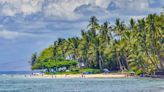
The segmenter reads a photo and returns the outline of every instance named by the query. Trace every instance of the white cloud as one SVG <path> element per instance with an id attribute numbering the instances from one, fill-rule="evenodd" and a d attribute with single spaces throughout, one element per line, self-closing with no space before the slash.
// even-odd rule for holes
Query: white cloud
<path id="1" fill-rule="evenodd" d="M 46 18 L 52 18 L 58 20 L 74 20 L 78 19 L 83 16 L 82 15 L 75 13 L 74 10 L 78 7 L 82 5 L 93 4 L 91 5 L 96 5 L 102 8 L 107 8 L 108 5 L 110 0 L 0 0 L 0 5 L 2 5 L 1 12 L 3 14 L 6 16 L 15 16 L 17 14 L 23 14 L 24 16 L 33 14 L 39 12 L 45 13 L 44 14 Z"/>
<path id="2" fill-rule="evenodd" d="M 84 4 L 94 3 L 93 2 L 93 0 L 55 0 L 51 2 L 50 1 L 48 5 L 44 7 L 44 12 L 43 10 L 44 14 L 48 17 L 52 17 L 53 15 L 55 19 L 60 20 L 75 20 L 80 18 L 82 16 L 74 12 L 75 9 L 80 6 Z"/>
<path id="3" fill-rule="evenodd" d="M 0 0 L 0 4 L 2 5 L 1 11 L 4 15 L 9 16 L 13 16 L 17 14 L 23 14 L 24 16 L 32 14 L 38 12 L 42 10 L 42 5 L 44 1 L 45 0 Z"/>
<path id="4" fill-rule="evenodd" d="M 3 29 L 4 30 L 0 31 L 0 38 L 9 39 L 7 40 L 14 39 L 19 37 L 28 36 L 32 36 L 32 34 L 25 33 L 17 32 L 10 31 Z"/>
<path id="5" fill-rule="evenodd" d="M 121 9 L 122 8 L 128 10 L 133 10 L 140 11 L 144 11 L 148 9 L 149 7 L 149 1 L 147 0 L 117 0 L 118 7 L 119 5 Z M 135 11 L 133 11 L 133 12 L 134 12 Z"/>
<path id="6" fill-rule="evenodd" d="M 149 10 L 150 10 L 149 4 L 149 0 L 114 0 L 116 1 L 113 0 L 112 1 L 109 6 L 108 8 L 110 12 L 116 13 L 124 15 L 125 14 L 129 14 L 127 15 L 131 14 L 129 15 L 134 14 L 136 15 L 137 14 L 142 14 L 148 11 Z"/>
<path id="7" fill-rule="evenodd" d="M 95 14 L 99 17 L 103 19 L 104 18 L 112 17 L 119 14 L 119 16 L 126 15 L 132 15 L 141 14 L 145 15 L 145 12 L 149 12 L 153 11 L 156 12 L 151 8 L 150 7 L 149 3 L 153 3 L 152 0 L 0 0 L 0 6 L 1 6 L 0 10 L 1 14 L 0 15 L 8 16 L 23 15 L 25 18 L 25 16 L 39 13 L 44 14 L 39 18 L 43 18 L 43 20 L 49 20 L 68 21 L 72 21 L 76 20 L 85 19 Z M 80 8 L 78 12 L 75 12 L 76 9 L 85 5 L 90 5 L 89 7 L 81 9 Z M 114 9 L 110 9 L 111 7 L 115 7 Z M 115 6 L 111 6 L 113 5 L 114 2 Z M 159 1 L 162 2 L 162 0 Z"/>
<path id="8" fill-rule="evenodd" d="M 112 0 L 95 0 L 95 4 L 98 6 L 106 9 L 107 8 L 109 4 Z"/>
<path id="9" fill-rule="evenodd" d="M 70 4 L 66 2 L 64 3 L 65 2 L 61 2 L 59 3 L 51 3 L 46 7 L 44 9 L 44 11 L 43 11 L 47 18 L 48 17 L 53 17 L 54 15 L 54 18 L 58 20 L 67 19 L 69 20 L 70 18 L 72 20 L 77 19 L 78 15 L 77 17 L 77 14 L 74 13 L 73 10 L 76 5 L 75 3 L 75 6 Z"/>
<path id="10" fill-rule="evenodd" d="M 86 5 L 82 5 L 79 7 L 78 7 L 73 11 L 76 12 L 78 14 L 82 15 L 81 19 L 86 20 L 87 20 L 92 16 L 96 16 L 98 19 L 103 20 L 101 19 L 106 19 L 110 16 L 112 16 L 112 14 L 104 8 L 101 8 L 101 7 L 90 4 Z"/>
<path id="11" fill-rule="evenodd" d="M 146 15 L 142 15 L 140 16 L 130 16 L 130 18 L 137 19 L 141 19 L 146 17 Z"/>
<path id="12" fill-rule="evenodd" d="M 54 16 L 55 19 L 60 20 L 75 20 L 86 17 L 88 18 L 88 16 L 86 15 L 92 15 L 93 11 L 94 12 L 100 13 L 98 12 L 102 11 L 102 17 L 105 17 L 107 14 L 109 17 L 109 13 L 106 9 L 111 1 L 112 0 L 54 0 L 54 1 L 52 0 L 52 2 L 48 2 L 50 3 L 45 7 L 44 8 L 44 13 L 47 17 Z M 85 5 L 89 5 L 91 6 L 87 7 L 86 11 L 92 11 L 87 13 L 89 14 L 85 14 L 81 13 L 82 11 L 83 13 L 85 9 L 81 11 L 80 10 L 79 8 L 79 11 L 80 13 L 75 12 L 76 9 L 82 6 L 84 6 Z M 99 9 L 97 8 L 95 7 L 99 7 Z"/>
<path id="13" fill-rule="evenodd" d="M 21 35 L 21 36 L 25 34 L 19 34 L 21 33 L 8 31 L 7 30 L 3 30 L 1 31 L 0 32 L 0 37 L 7 39 L 11 39 L 19 37 Z"/>
<path id="14" fill-rule="evenodd" d="M 105 15 L 110 17 L 109 14 L 113 13 L 124 14 L 143 13 L 147 11 L 151 11 L 149 4 L 150 4 L 152 0 L 0 0 L 1 9 L 0 10 L 1 13 L 6 16 L 14 16 L 18 14 L 22 14 L 24 16 L 38 13 L 39 12 L 43 13 L 44 17 L 51 20 L 53 19 L 58 20 L 78 20 L 78 19 L 86 17 L 84 14 L 80 14 L 76 12 L 74 12 L 76 8 L 85 5 L 89 5 L 89 4 L 95 7 L 99 7 L 101 9 L 96 9 L 92 7 L 91 14 L 88 13 L 88 15 L 91 15 L 93 12 L 101 12 L 98 10 L 103 10 L 102 12 L 106 14 L 102 14 L 101 17 L 104 17 Z M 117 9 L 112 11 L 110 9 L 108 12 L 109 4 L 112 3 L 112 2 L 116 4 Z"/>

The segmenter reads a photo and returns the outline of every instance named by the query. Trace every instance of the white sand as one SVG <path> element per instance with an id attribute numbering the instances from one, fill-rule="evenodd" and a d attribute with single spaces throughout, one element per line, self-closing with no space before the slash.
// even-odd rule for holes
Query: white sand
<path id="1" fill-rule="evenodd" d="M 78 74 L 70 74 L 68 75 L 39 75 L 31 76 L 31 78 L 127 78 L 127 74 L 90 74 L 86 75 Z"/>

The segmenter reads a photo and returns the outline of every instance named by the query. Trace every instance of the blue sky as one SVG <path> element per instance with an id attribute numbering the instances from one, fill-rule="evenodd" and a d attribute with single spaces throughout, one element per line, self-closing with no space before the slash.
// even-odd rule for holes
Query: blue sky
<path id="1" fill-rule="evenodd" d="M 106 20 L 113 22 L 118 17 L 125 21 L 129 20 L 131 17 L 137 19 L 145 17 L 148 13 L 160 13 L 162 10 L 162 6 L 164 6 L 164 0 L 0 0 L 0 71 L 7 70 L 30 70 L 30 65 L 26 62 L 30 60 L 32 52 L 39 52 L 43 49 L 51 44 L 59 37 L 66 38 L 74 36 L 80 36 L 80 30 L 86 28 L 90 16 L 97 16 L 100 22 Z"/>

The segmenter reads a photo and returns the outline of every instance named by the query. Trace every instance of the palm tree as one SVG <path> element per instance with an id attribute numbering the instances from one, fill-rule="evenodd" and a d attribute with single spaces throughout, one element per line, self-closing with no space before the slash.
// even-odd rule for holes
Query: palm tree
<path id="1" fill-rule="evenodd" d="M 123 21 L 120 21 L 120 19 L 116 19 L 115 25 L 115 29 L 114 29 L 117 35 L 121 37 L 122 34 L 125 29 L 125 25 Z"/>
<path id="2" fill-rule="evenodd" d="M 55 41 L 54 44 L 54 52 L 53 50 L 54 55 L 54 59 L 58 58 L 57 57 L 57 54 L 59 53 L 57 53 L 58 41 Z"/>
<path id="3" fill-rule="evenodd" d="M 90 67 L 88 57 L 89 59 L 88 55 L 90 43 L 90 39 L 87 32 L 84 32 L 84 30 L 81 31 L 82 37 L 80 46 L 81 52 L 81 56 L 82 60 L 85 65 L 85 67 Z"/>
<path id="4" fill-rule="evenodd" d="M 90 19 L 88 27 L 90 32 L 92 33 L 90 34 L 94 37 L 96 37 L 97 31 L 97 29 L 99 29 L 98 19 L 94 16 L 93 15 Z"/>
<path id="5" fill-rule="evenodd" d="M 76 60 L 78 60 L 78 50 L 79 42 L 79 38 L 75 37 L 71 38 L 69 38 L 68 41 L 70 45 L 69 47 L 70 51 L 70 55 L 71 54 L 73 59 Z"/>
<path id="6" fill-rule="evenodd" d="M 31 65 L 32 66 L 36 63 L 37 59 L 37 53 L 35 53 L 37 52 L 33 53 L 31 57 L 31 61 L 29 62 Z"/>
<path id="7" fill-rule="evenodd" d="M 132 30 L 135 26 L 135 22 L 133 18 L 131 18 L 130 21 L 130 27 Z"/>
<path id="8" fill-rule="evenodd" d="M 88 27 L 87 28 L 88 31 L 81 30 L 81 37 L 74 37 L 66 39 L 60 38 L 56 41 L 55 40 L 54 45 L 50 48 L 46 49 L 40 54 L 35 63 L 34 66 L 38 67 L 43 64 L 44 65 L 43 61 L 48 59 L 49 60 L 53 58 L 50 57 L 55 57 L 52 59 L 62 58 L 64 60 L 68 56 L 71 58 L 68 58 L 79 62 L 83 62 L 86 68 L 96 68 L 100 69 L 107 68 L 116 68 L 122 71 L 127 70 L 133 70 L 138 73 L 136 74 L 143 73 L 151 73 L 157 70 L 158 71 L 162 68 L 164 68 L 163 59 L 164 55 L 163 54 L 164 50 L 163 45 L 164 47 L 164 24 L 163 26 L 164 19 L 164 15 L 162 12 L 160 15 L 152 14 L 148 15 L 148 17 L 141 19 L 139 19 L 136 23 L 133 18 L 129 20 L 130 25 L 128 26 L 124 24 L 124 22 L 119 19 L 116 19 L 115 26 L 111 27 L 109 22 L 104 22 L 106 23 L 100 24 L 98 23 L 98 19 L 94 16 L 90 18 Z M 51 63 L 51 61 L 49 61 L 50 63 L 46 63 L 48 68 Z M 50 52 L 52 51 L 53 53 Z"/>
<path id="9" fill-rule="evenodd" d="M 159 60 L 160 52 L 160 48 L 162 48 L 160 42 L 160 41 L 162 37 L 161 31 L 160 30 L 158 26 L 157 28 L 157 22 L 156 21 L 158 17 L 156 14 L 152 14 L 148 15 L 147 19 L 147 23 L 146 27 L 149 33 L 149 35 L 147 36 L 150 41 L 149 44 L 150 42 L 150 46 L 149 47 L 151 48 L 151 52 L 149 53 L 151 53 L 153 58 L 154 58 L 154 62 L 156 63 L 157 67 L 158 70 L 159 68 L 158 67 L 159 65 L 157 64 L 160 64 L 160 67 L 164 67 L 163 66 Z"/>
<path id="10" fill-rule="evenodd" d="M 102 39 L 102 43 L 107 43 L 105 44 L 109 45 L 110 41 L 112 38 L 111 29 L 112 27 L 108 25 L 111 23 L 106 22 L 101 26 L 100 33 L 100 38 Z"/>

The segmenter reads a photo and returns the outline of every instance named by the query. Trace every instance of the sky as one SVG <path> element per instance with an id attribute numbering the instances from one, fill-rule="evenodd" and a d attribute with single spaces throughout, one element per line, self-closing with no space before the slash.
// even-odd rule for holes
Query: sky
<path id="1" fill-rule="evenodd" d="M 0 0 L 0 71 L 21 71 L 30 70 L 30 65 L 28 62 L 30 59 L 32 53 L 37 52 L 39 53 L 45 48 L 52 44 L 58 38 L 66 38 L 76 36 L 80 36 L 81 29 L 85 29 L 88 23 L 89 18 L 92 16 L 96 16 L 100 22 L 107 21 L 114 23 L 115 19 L 119 17 L 122 20 L 127 21 L 131 18 L 138 19 L 142 18 L 151 13 L 155 13 L 159 14 L 161 12 L 164 5 L 164 0 Z"/>

